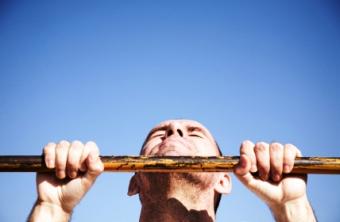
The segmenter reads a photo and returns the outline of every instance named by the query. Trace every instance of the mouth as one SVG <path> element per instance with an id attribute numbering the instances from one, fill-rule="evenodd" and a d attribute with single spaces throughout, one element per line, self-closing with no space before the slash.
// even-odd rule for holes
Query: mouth
<path id="1" fill-rule="evenodd" d="M 159 156 L 186 156 L 184 155 L 190 156 L 191 154 L 191 150 L 189 146 L 188 148 L 188 145 L 182 142 L 175 140 L 166 140 L 159 144 L 157 151 L 154 155 Z"/>
<path id="2" fill-rule="evenodd" d="M 182 154 L 175 149 L 173 148 L 168 148 L 170 149 L 165 149 L 158 152 L 157 153 L 156 155 L 159 156 L 181 156 Z"/>

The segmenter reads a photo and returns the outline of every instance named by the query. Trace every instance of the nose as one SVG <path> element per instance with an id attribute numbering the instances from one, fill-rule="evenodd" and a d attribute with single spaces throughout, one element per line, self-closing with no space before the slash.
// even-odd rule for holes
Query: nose
<path id="1" fill-rule="evenodd" d="M 166 132 L 166 137 L 170 137 L 170 136 L 174 135 L 178 136 L 183 137 L 185 132 L 185 128 L 179 123 L 177 122 L 173 122 L 175 123 L 170 123 Z"/>

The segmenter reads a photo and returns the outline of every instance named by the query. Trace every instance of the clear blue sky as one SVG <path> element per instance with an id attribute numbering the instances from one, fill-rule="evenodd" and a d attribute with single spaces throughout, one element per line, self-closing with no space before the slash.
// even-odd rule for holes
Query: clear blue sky
<path id="1" fill-rule="evenodd" d="M 144 138 L 151 127 L 160 121 L 173 118 L 188 118 L 200 121 L 213 132 L 225 155 L 237 155 L 239 144 L 244 140 L 293 143 L 299 147 L 305 156 L 340 156 L 340 87 L 340 5 L 335 1 L 260 1 L 171 1 L 44 1 L 0 1 L 0 155 L 39 154 L 46 142 L 67 139 L 93 140 L 97 142 L 103 155 L 137 155 Z M 130 174 L 104 173 L 75 211 L 72 221 L 138 221 L 140 206 L 138 198 L 126 196 Z M 35 199 L 35 175 L 31 173 L 0 173 L 0 221 L 24 221 Z M 218 214 L 218 221 L 274 221 L 265 205 L 233 178 L 233 193 L 223 198 Z M 310 175 L 308 193 L 320 221 L 340 221 L 340 176 L 324 176 Z"/>

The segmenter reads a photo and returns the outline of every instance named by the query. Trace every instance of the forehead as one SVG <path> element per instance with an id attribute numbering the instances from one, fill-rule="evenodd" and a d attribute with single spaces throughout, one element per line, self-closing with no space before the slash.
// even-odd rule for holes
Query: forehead
<path id="1" fill-rule="evenodd" d="M 197 127 L 205 130 L 209 132 L 207 128 L 200 123 L 194 120 L 180 119 L 176 119 L 172 120 L 167 120 L 160 123 L 155 126 L 154 128 L 162 127 L 163 126 L 167 126 L 171 124 L 176 124 L 176 123 L 181 125 L 184 126 Z"/>

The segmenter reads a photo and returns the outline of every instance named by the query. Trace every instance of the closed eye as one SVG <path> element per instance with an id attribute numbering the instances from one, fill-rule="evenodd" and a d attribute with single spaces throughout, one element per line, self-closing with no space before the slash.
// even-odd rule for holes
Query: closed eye
<path id="1" fill-rule="evenodd" d="M 153 135 L 149 138 L 151 139 L 161 137 L 165 136 L 164 135 L 164 133 L 157 133 Z"/>
<path id="2" fill-rule="evenodd" d="M 194 137 L 204 138 L 203 137 L 203 136 L 198 133 L 193 133 L 189 134 L 189 136 Z"/>

